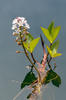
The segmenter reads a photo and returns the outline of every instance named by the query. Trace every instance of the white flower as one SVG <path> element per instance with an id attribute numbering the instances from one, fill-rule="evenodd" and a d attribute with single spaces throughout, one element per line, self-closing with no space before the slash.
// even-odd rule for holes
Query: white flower
<path id="1" fill-rule="evenodd" d="M 26 23 L 25 26 L 28 30 L 30 28 L 29 24 Z"/>
<path id="2" fill-rule="evenodd" d="M 17 23 L 17 19 L 14 19 L 12 23 L 12 24 L 16 24 Z"/>
<path id="3" fill-rule="evenodd" d="M 13 24 L 12 26 L 12 30 L 18 29 L 17 28 L 16 24 Z"/>
<path id="4" fill-rule="evenodd" d="M 23 27 L 27 28 L 28 30 L 30 28 L 29 24 L 28 24 L 26 19 L 23 17 L 18 17 L 14 19 L 12 23 L 12 30 L 17 30 L 20 26 Z"/>

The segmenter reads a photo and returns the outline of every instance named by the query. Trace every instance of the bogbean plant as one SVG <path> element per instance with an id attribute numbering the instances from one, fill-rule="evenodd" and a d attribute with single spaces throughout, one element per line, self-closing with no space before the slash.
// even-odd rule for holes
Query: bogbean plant
<path id="1" fill-rule="evenodd" d="M 58 35 L 61 28 L 60 26 L 56 26 L 55 28 L 54 23 L 55 22 L 51 22 L 51 24 L 47 27 L 49 28 L 45 28 L 41 27 L 41 29 L 44 35 L 45 35 L 49 42 L 49 47 L 47 44 L 46 47 L 42 36 L 41 34 L 40 37 L 36 38 L 35 38 L 29 33 L 28 29 L 30 28 L 29 24 L 28 24 L 26 19 L 23 17 L 18 17 L 14 19 L 12 23 L 12 29 L 14 32 L 13 31 L 13 36 L 17 37 L 16 38 L 16 41 L 19 47 L 20 45 L 24 51 L 16 51 L 16 53 L 20 53 L 24 52 L 31 65 L 26 65 L 28 66 L 30 71 L 27 73 L 24 79 L 21 84 L 21 89 L 22 89 L 27 86 L 33 91 L 29 94 L 28 93 L 27 99 L 33 100 L 31 99 L 35 97 L 40 93 L 42 87 L 46 85 L 51 82 L 54 86 L 59 87 L 61 83 L 61 79 L 59 75 L 55 72 L 56 65 L 55 61 L 53 65 L 50 64 L 50 62 L 54 60 L 51 60 L 61 55 L 62 54 L 57 52 L 59 44 L 59 40 L 56 40 L 56 38 Z M 36 59 L 33 54 L 34 52 L 34 50 L 37 45 L 39 41 L 40 39 L 41 41 L 41 43 L 43 51 L 43 57 L 41 61 L 39 63 Z M 44 49 L 48 48 L 47 49 L 47 50 Z M 36 70 L 36 75 L 35 73 Z"/>

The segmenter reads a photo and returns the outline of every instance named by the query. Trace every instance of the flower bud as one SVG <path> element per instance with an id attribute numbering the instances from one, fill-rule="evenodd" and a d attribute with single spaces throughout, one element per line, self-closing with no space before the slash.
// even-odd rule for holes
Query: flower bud
<path id="1" fill-rule="evenodd" d="M 18 34 L 15 32 L 12 33 L 13 36 L 17 36 Z"/>
<path id="2" fill-rule="evenodd" d="M 20 37 L 16 37 L 16 42 L 18 42 L 19 38 Z"/>
<path id="3" fill-rule="evenodd" d="M 16 53 L 24 53 L 24 51 L 16 51 Z"/>
<path id="4" fill-rule="evenodd" d="M 17 42 L 18 45 L 21 45 L 21 42 Z"/>
<path id="5" fill-rule="evenodd" d="M 21 53 L 21 51 L 16 51 L 16 53 Z"/>

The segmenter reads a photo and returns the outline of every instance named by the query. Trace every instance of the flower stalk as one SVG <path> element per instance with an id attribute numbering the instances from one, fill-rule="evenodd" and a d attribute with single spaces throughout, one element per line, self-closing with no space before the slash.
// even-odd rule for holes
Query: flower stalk
<path id="1" fill-rule="evenodd" d="M 35 69 L 38 74 L 38 82 L 42 81 L 41 80 L 41 77 L 39 72 L 37 68 L 30 58 L 25 48 L 22 40 L 21 34 L 20 32 L 21 44 L 24 50 L 26 56 L 32 65 Z M 31 53 L 32 57 L 34 56 L 32 55 Z M 35 60 L 34 57 L 33 59 Z"/>

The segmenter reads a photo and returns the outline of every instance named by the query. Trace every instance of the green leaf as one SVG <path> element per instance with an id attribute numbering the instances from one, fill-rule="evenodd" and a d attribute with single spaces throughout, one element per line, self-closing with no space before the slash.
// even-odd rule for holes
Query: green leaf
<path id="1" fill-rule="evenodd" d="M 52 34 L 51 32 L 52 36 L 52 41 L 54 41 L 58 35 L 61 28 L 60 26 L 56 26 L 58 27 L 54 27 L 52 30 Z"/>
<path id="2" fill-rule="evenodd" d="M 51 57 L 54 57 L 61 56 L 61 53 L 57 53 L 57 51 L 59 44 L 59 40 L 58 40 L 54 43 L 53 44 L 50 49 L 47 45 L 47 49 Z"/>
<path id="3" fill-rule="evenodd" d="M 57 41 L 53 43 L 51 47 L 51 50 L 54 50 L 55 48 L 56 52 L 59 46 L 59 40 L 55 40 Z"/>
<path id="4" fill-rule="evenodd" d="M 48 29 L 51 34 L 52 29 L 54 26 L 54 22 L 52 21 L 48 28 Z"/>
<path id="5" fill-rule="evenodd" d="M 25 35 L 26 41 L 26 43 L 29 43 L 34 39 L 32 35 L 30 33 Z"/>
<path id="6" fill-rule="evenodd" d="M 38 43 L 40 38 L 39 37 L 35 39 L 34 39 L 29 43 L 24 43 L 25 48 L 31 53 L 35 50 L 34 49 Z"/>
<path id="7" fill-rule="evenodd" d="M 26 86 L 28 86 L 32 83 L 37 79 L 35 76 L 35 75 L 31 70 L 28 74 L 27 72 L 27 76 L 26 74 L 25 78 L 21 84 L 21 89 L 22 89 Z"/>
<path id="8" fill-rule="evenodd" d="M 48 29 L 41 27 L 42 32 L 43 32 L 46 37 L 50 42 L 50 43 L 54 42 L 52 40 L 52 38 L 50 34 Z"/>
<path id="9" fill-rule="evenodd" d="M 53 82 L 51 83 L 57 87 L 59 87 L 61 83 L 61 79 L 59 75 L 55 72 L 53 70 L 49 70 L 47 73 L 47 75 L 44 82 L 46 84 L 50 82 Z"/>
<path id="10" fill-rule="evenodd" d="M 58 35 L 61 28 L 60 26 L 54 27 L 54 22 L 51 22 L 51 23 L 48 28 L 48 29 L 41 27 L 41 29 L 44 34 L 49 41 L 50 43 L 54 43 L 53 42 L 56 38 Z"/>
<path id="11" fill-rule="evenodd" d="M 30 45 L 31 49 L 31 51 L 32 53 L 34 49 L 38 43 L 40 38 L 39 37 L 31 41 Z"/>
<path id="12" fill-rule="evenodd" d="M 52 84 L 56 86 L 57 87 L 59 87 L 61 83 L 61 79 L 60 76 L 56 75 L 58 76 L 53 80 L 52 79 Z"/>
<path id="13" fill-rule="evenodd" d="M 45 84 L 49 83 L 51 81 L 56 77 L 56 73 L 51 70 L 50 69 L 47 73 L 47 75 L 45 80 Z"/>

